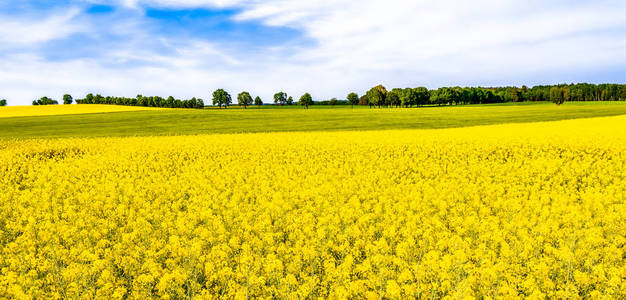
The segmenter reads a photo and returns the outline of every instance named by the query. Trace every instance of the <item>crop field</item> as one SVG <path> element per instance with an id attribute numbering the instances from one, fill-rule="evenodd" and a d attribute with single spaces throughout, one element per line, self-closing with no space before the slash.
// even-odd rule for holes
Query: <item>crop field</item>
<path id="1" fill-rule="evenodd" d="M 619 114 L 624 106 L 582 105 L 563 105 L 557 113 L 554 105 L 498 106 L 397 110 L 341 109 L 323 114 L 324 109 L 310 110 L 318 119 L 304 119 L 306 126 L 263 108 L 252 115 L 271 119 L 281 132 L 231 134 L 219 127 L 202 127 L 192 135 L 151 136 L 146 132 L 120 129 L 107 138 L 68 126 L 63 138 L 43 139 L 32 126 L 10 131 L 0 143 L 0 292 L 8 298 L 102 298 L 106 299 L 183 298 L 383 299 L 444 298 L 625 299 L 626 287 L 626 116 L 587 117 Z M 347 124 L 364 124 L 367 114 L 377 127 L 342 128 L 351 130 L 324 131 L 325 118 L 341 115 Z M 190 119 L 212 118 L 212 112 L 188 111 Z M 27 120 L 70 120 L 71 116 L 23 117 Z M 118 112 L 103 117 L 138 116 L 157 112 Z M 89 115 L 76 115 L 73 119 L 96 128 Z M 154 134 L 185 134 L 193 131 L 169 131 L 156 128 Z M 465 125 L 496 124 L 472 127 L 437 129 L 405 129 L 412 128 L 461 127 Z M 256 122 L 240 118 L 241 129 Z M 244 112 L 233 112 L 230 123 L 239 118 Z M 533 123 L 503 124 L 505 119 Z M 21 118 L 0 118 L 15 125 Z M 163 110 L 158 113 L 181 114 L 180 110 Z M 407 114 L 417 120 L 407 124 Z M 356 114 L 352 120 L 341 114 Z"/>
<path id="2" fill-rule="evenodd" d="M 28 107 L 23 107 L 21 117 L 15 117 L 14 107 L 0 107 L 0 135 L 0 139 L 27 138 L 130 136 L 179 135 L 227 133 L 273 132 L 294 131 L 327 131 L 446 128 L 496 124 L 547 121 L 619 115 L 626 114 L 626 102 L 568 102 L 558 107 L 551 103 L 531 103 L 445 107 L 427 107 L 403 109 L 395 108 L 371 109 L 367 107 L 349 107 L 313 106 L 307 110 L 297 106 L 278 106 L 242 109 L 238 108 L 220 109 L 214 108 L 201 110 L 195 109 L 163 109 L 106 105 L 67 105 Z M 50 115 L 42 116 L 43 111 Z M 83 114 L 75 114 L 80 110 Z"/>
<path id="3" fill-rule="evenodd" d="M 62 106 L 56 105 L 44 105 L 42 106 L 18 106 L 0 107 L 0 118 L 27 117 L 61 115 L 71 115 L 82 114 L 101 113 L 124 112 L 135 111 L 152 111 L 163 110 L 158 108 L 131 106 L 101 105 L 66 105 Z"/>

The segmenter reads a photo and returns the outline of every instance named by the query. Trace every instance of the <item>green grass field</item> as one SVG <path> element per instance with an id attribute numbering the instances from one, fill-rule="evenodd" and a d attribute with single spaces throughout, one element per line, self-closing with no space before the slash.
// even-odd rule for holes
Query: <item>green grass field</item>
<path id="1" fill-rule="evenodd" d="M 402 109 L 337 106 L 314 106 L 308 110 L 296 106 L 279 108 L 217 109 L 194 110 L 190 109 L 175 109 L 64 115 L 13 117 L 0 118 L 0 139 L 66 137 L 128 136 L 145 135 L 182 135 L 193 134 L 294 131 L 364 130 L 387 129 L 447 128 L 504 123 L 532 122 L 619 115 L 626 114 L 626 102 L 596 102 L 576 103 L 570 102 L 558 107 L 551 103 L 536 103 L 458 106 L 454 107 L 429 107 Z"/>

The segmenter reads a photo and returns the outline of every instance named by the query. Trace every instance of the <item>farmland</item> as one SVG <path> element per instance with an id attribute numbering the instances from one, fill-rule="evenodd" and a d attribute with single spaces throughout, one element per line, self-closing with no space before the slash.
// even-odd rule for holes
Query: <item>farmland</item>
<path id="1" fill-rule="evenodd" d="M 407 109 L 372 109 L 357 106 L 353 109 L 348 106 L 339 107 L 321 106 L 313 106 L 307 110 L 297 106 L 271 107 L 240 109 L 236 108 L 195 110 L 175 109 L 162 109 L 105 105 L 80 105 L 22 108 L 22 116 L 14 117 L 13 107 L 0 107 L 0 129 L 0 139 L 15 138 L 83 137 L 167 135 L 267 132 L 290 131 L 325 131 L 446 128 L 508 123 L 547 121 L 626 114 L 626 105 L 622 102 L 569 102 L 559 107 L 549 103 L 533 103 L 490 105 L 475 105 L 451 107 L 427 107 Z M 83 114 L 66 115 L 81 109 Z M 54 115 L 41 116 L 41 111 Z M 109 112 L 115 109 L 128 111 Z M 32 116 L 23 116 L 29 112 Z"/>
<path id="2" fill-rule="evenodd" d="M 625 298 L 626 215 L 626 118 L 621 105 L 598 104 L 553 106 L 543 105 L 458 107 L 386 110 L 341 108 L 184 111 L 174 110 L 101 113 L 75 115 L 0 118 L 4 124 L 23 124 L 3 136 L 0 149 L 0 294 L 18 298 L 283 298 L 457 298 L 461 297 L 532 298 Z M 36 120 L 61 129 L 46 131 Z M 158 126 L 159 121 L 168 120 L 168 126 Z"/>

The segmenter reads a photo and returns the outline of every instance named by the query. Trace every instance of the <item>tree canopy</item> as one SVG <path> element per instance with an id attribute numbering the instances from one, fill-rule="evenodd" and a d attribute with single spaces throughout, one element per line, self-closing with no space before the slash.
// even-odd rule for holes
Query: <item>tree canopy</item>
<path id="1" fill-rule="evenodd" d="M 394 88 L 389 91 L 381 84 L 373 87 L 360 97 L 355 93 L 349 93 L 346 100 L 335 99 L 313 102 L 317 105 L 365 105 L 381 107 L 385 106 L 402 107 L 409 107 L 429 105 L 456 105 L 479 104 L 532 101 L 551 101 L 559 105 L 568 101 L 626 101 L 626 84 L 599 84 L 579 83 L 577 84 L 541 85 L 530 87 L 525 86 L 519 87 L 512 86 L 506 87 L 442 87 L 430 90 L 425 87 L 403 88 Z M 75 99 L 76 104 L 108 104 L 138 106 L 179 108 L 201 108 L 205 106 L 203 100 L 195 97 L 188 100 L 180 100 L 173 97 L 164 98 L 157 96 L 149 96 L 138 95 L 134 98 L 103 96 L 99 94 L 94 95 L 90 93 L 82 99 Z M 228 107 L 232 102 L 230 94 L 223 89 L 219 89 L 213 92 L 213 105 Z M 237 102 L 245 107 L 253 104 L 259 106 L 263 105 L 261 98 L 257 96 L 253 100 L 249 93 L 244 91 L 237 95 Z M 290 104 L 294 101 L 292 97 L 281 91 L 274 95 L 274 104 L 281 105 Z M 32 101 L 32 105 L 43 105 L 58 104 L 57 100 L 45 97 Z M 63 104 L 69 104 L 75 101 L 71 95 L 67 94 L 63 96 Z M 0 101 L 0 105 L 6 105 L 6 101 Z"/>
<path id="2" fill-rule="evenodd" d="M 138 106 L 154 107 L 175 108 L 193 108 L 200 109 L 204 107 L 204 103 L 202 99 L 193 97 L 192 99 L 186 100 L 180 100 L 170 96 L 168 98 L 164 98 L 157 96 L 148 96 L 138 95 L 134 98 L 120 97 L 112 97 L 108 96 L 104 97 L 98 94 L 94 96 L 92 93 L 86 95 L 84 99 L 76 99 L 76 104 L 110 104 L 115 105 Z"/>
<path id="3" fill-rule="evenodd" d="M 311 105 L 313 105 L 313 101 L 312 96 L 308 93 L 304 93 L 300 98 L 298 102 L 299 104 L 300 105 L 305 107 L 305 109 L 309 107 Z"/>
<path id="4" fill-rule="evenodd" d="M 244 106 L 244 108 L 253 104 L 253 100 L 251 96 L 248 92 L 244 91 L 240 93 L 239 93 L 237 97 L 239 106 Z"/>
<path id="5" fill-rule="evenodd" d="M 379 107 L 385 104 L 386 94 L 387 96 L 387 91 L 385 87 L 381 85 L 379 85 L 372 88 L 366 93 L 366 97 L 369 105 L 372 106 L 379 106 Z"/>
<path id="6" fill-rule="evenodd" d="M 275 94 L 274 95 L 274 102 L 275 104 L 284 105 L 287 103 L 287 94 L 281 91 Z"/>
<path id="7" fill-rule="evenodd" d="M 58 101 L 54 100 L 45 96 L 37 100 L 32 101 L 32 105 L 54 105 L 58 104 Z"/>
<path id="8" fill-rule="evenodd" d="M 358 94 L 352 92 L 347 95 L 347 99 L 348 101 L 352 106 L 360 104 L 359 103 L 359 98 Z"/>
<path id="9" fill-rule="evenodd" d="M 72 104 L 73 102 L 73 97 L 71 95 L 67 94 L 66 93 L 63 97 L 63 104 L 68 105 L 68 104 Z"/>
<path id="10" fill-rule="evenodd" d="M 262 100 L 258 95 L 257 97 L 255 97 L 254 101 L 254 105 L 256 106 L 260 106 L 259 107 L 263 105 L 264 104 Z"/>
<path id="11" fill-rule="evenodd" d="M 218 107 L 220 107 L 224 106 L 224 108 L 227 108 L 232 102 L 231 95 L 223 89 L 218 89 L 213 92 L 213 105 L 218 105 Z"/>
<path id="12" fill-rule="evenodd" d="M 387 105 L 390 107 L 398 107 L 401 105 L 401 101 L 400 97 L 404 92 L 404 90 L 399 88 L 395 88 L 387 93 L 386 102 L 385 100 L 385 105 Z"/>
<path id="13" fill-rule="evenodd" d="M 551 101 L 559 105 L 567 101 L 626 101 L 626 84 L 596 84 L 580 83 L 576 84 L 542 85 L 531 87 L 524 86 L 520 87 L 443 87 L 431 90 L 424 87 L 393 89 L 389 92 L 381 85 L 371 88 L 359 101 L 359 105 L 382 106 L 397 105 L 393 103 L 397 100 L 394 95 L 398 96 L 402 107 L 407 107 L 429 105 L 457 105 L 533 101 Z"/>

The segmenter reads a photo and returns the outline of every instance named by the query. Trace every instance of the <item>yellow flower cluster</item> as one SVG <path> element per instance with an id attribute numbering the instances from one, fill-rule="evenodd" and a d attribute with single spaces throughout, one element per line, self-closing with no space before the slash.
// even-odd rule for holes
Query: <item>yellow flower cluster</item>
<path id="1" fill-rule="evenodd" d="M 132 106 L 110 105 L 105 105 L 94 104 L 90 105 L 53 105 L 31 106 L 14 106 L 0 107 L 0 118 L 14 117 L 35 116 L 64 115 L 76 114 L 97 113 L 123 112 L 128 111 L 153 110 L 164 109 L 162 108 L 142 107 Z"/>
<path id="2" fill-rule="evenodd" d="M 493 298 L 626 298 L 626 116 L 546 123 L 516 124 L 457 129 L 294 133 L 4 141 L 0 145 L 0 294 L 12 298 L 287 298 Z"/>

